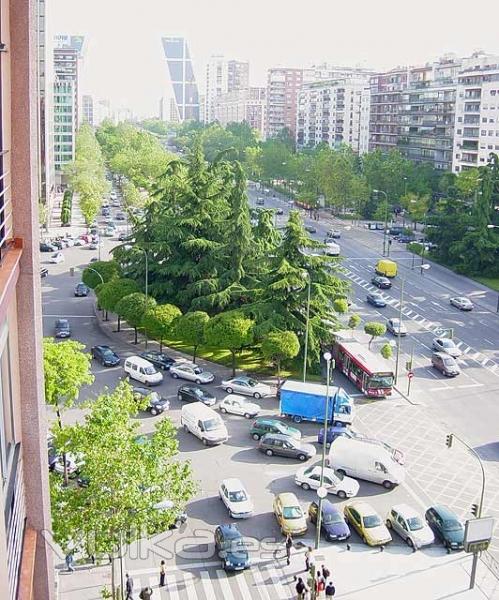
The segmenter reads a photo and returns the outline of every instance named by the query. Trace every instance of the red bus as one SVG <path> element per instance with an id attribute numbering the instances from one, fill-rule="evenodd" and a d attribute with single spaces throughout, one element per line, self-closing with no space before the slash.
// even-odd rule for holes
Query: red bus
<path id="1" fill-rule="evenodd" d="M 383 397 L 391 395 L 394 383 L 394 374 L 392 369 L 390 363 L 381 356 L 374 353 L 368 349 L 367 344 L 354 340 L 337 340 L 333 347 L 333 354 L 336 361 L 336 367 L 353 382 L 356 387 L 369 397 Z"/>

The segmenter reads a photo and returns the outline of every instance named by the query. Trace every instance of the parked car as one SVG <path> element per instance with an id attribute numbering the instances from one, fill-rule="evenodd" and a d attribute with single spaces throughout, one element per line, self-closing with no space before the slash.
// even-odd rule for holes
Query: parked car
<path id="1" fill-rule="evenodd" d="M 246 376 L 241 376 L 231 379 L 222 381 L 222 386 L 229 395 L 234 392 L 245 395 L 252 396 L 256 399 L 272 395 L 272 388 L 268 385 L 259 382 L 253 378 Z"/>
<path id="2" fill-rule="evenodd" d="M 366 299 L 368 303 L 376 307 L 386 307 L 387 304 L 383 297 L 377 292 L 370 292 L 369 294 L 368 292 Z"/>
<path id="3" fill-rule="evenodd" d="M 231 518 L 248 518 L 252 516 L 253 512 L 253 503 L 250 496 L 241 481 L 235 478 L 230 478 L 222 481 L 219 487 L 219 494 L 220 498 L 226 507 Z"/>
<path id="4" fill-rule="evenodd" d="M 163 370 L 170 370 L 171 365 L 175 363 L 175 359 L 172 358 L 165 354 L 161 352 L 151 350 L 153 351 L 144 351 L 139 355 L 150 362 L 155 366 Z"/>
<path id="5" fill-rule="evenodd" d="M 291 534 L 293 537 L 305 534 L 307 530 L 307 524 L 305 515 L 301 507 L 295 494 L 287 492 L 276 495 L 273 502 L 273 511 L 281 531 L 284 535 Z"/>
<path id="6" fill-rule="evenodd" d="M 200 402 L 208 406 L 212 406 L 216 404 L 216 398 L 213 394 L 206 390 L 197 386 L 193 385 L 186 384 L 179 387 L 177 391 L 177 400 L 184 402 Z"/>
<path id="7" fill-rule="evenodd" d="M 390 454 L 393 460 L 403 466 L 405 462 L 405 456 L 402 451 L 394 448 L 382 441 L 376 438 L 371 438 L 363 434 L 356 431 L 350 427 L 335 425 L 328 428 L 326 442 L 326 447 L 330 447 L 331 443 L 338 437 L 345 437 L 350 439 L 354 439 L 370 443 L 384 447 Z M 318 441 L 319 445 L 323 445 L 324 432 L 324 428 L 321 428 L 318 435 Z"/>
<path id="8" fill-rule="evenodd" d="M 352 429 L 343 425 L 335 425 L 327 428 L 326 444 L 327 449 L 335 439 L 342 436 L 349 437 L 354 437 L 355 434 Z M 324 439 L 324 428 L 320 428 L 318 435 L 318 444 L 322 446 Z"/>
<path id="9" fill-rule="evenodd" d="M 48 269 L 45 267 L 41 267 L 40 271 L 40 275 L 42 279 L 48 275 Z"/>
<path id="10" fill-rule="evenodd" d="M 263 206 L 265 203 L 264 198 L 262 197 L 258 197 L 256 200 L 256 205 Z"/>
<path id="11" fill-rule="evenodd" d="M 305 227 L 305 231 L 306 231 L 309 233 L 313 234 L 317 233 L 317 229 L 315 226 L 311 225 L 306 225 Z"/>
<path id="12" fill-rule="evenodd" d="M 121 232 L 118 237 L 118 240 L 121 241 L 125 241 L 127 237 L 126 233 L 125 232 Z"/>
<path id="13" fill-rule="evenodd" d="M 458 347 L 452 339 L 446 338 L 435 338 L 432 343 L 432 348 L 438 352 L 442 352 L 454 358 L 456 358 L 462 355 L 462 351 Z"/>
<path id="14" fill-rule="evenodd" d="M 328 256 L 340 256 L 341 252 L 341 249 L 339 245 L 331 240 L 328 240 L 325 244 L 324 246 L 323 253 Z"/>
<path id="15" fill-rule="evenodd" d="M 40 252 L 54 252 L 58 249 L 57 248 L 55 245 L 45 242 L 41 242 L 40 245 Z"/>
<path id="16" fill-rule="evenodd" d="M 371 283 L 377 287 L 381 289 L 389 289 L 393 286 L 392 285 L 391 281 L 386 277 L 382 276 L 376 276 L 371 279 Z"/>
<path id="17" fill-rule="evenodd" d="M 88 296 L 89 292 L 89 289 L 87 285 L 82 282 L 79 282 L 75 287 L 74 292 L 74 296 L 79 297 L 84 297 Z"/>
<path id="18" fill-rule="evenodd" d="M 124 371 L 129 377 L 138 381 L 146 385 L 159 385 L 163 380 L 163 375 L 148 361 L 136 355 L 126 358 L 124 365 Z"/>
<path id="19" fill-rule="evenodd" d="M 298 429 L 289 426 L 285 423 L 277 419 L 269 417 L 261 417 L 255 420 L 250 430 L 250 434 L 254 440 L 260 440 L 266 433 L 281 434 L 299 440 L 301 439 L 301 433 Z"/>
<path id="20" fill-rule="evenodd" d="M 247 400 L 242 396 L 235 394 L 229 394 L 221 401 L 219 408 L 222 413 L 228 413 L 243 416 L 248 419 L 256 417 L 260 411 L 260 406 Z"/>
<path id="21" fill-rule="evenodd" d="M 112 348 L 106 345 L 96 345 L 91 348 L 91 355 L 93 359 L 97 360 L 104 366 L 108 367 L 112 367 L 116 366 L 120 364 L 120 358 L 116 352 L 112 350 Z"/>
<path id="22" fill-rule="evenodd" d="M 402 234 L 397 237 L 397 241 L 401 243 L 410 243 L 415 241 L 415 237 L 412 235 Z"/>
<path id="23" fill-rule="evenodd" d="M 119 221 L 123 221 L 126 220 L 126 215 L 122 212 L 117 212 L 115 216 L 115 219 Z"/>
<path id="24" fill-rule="evenodd" d="M 283 208 L 280 207 L 276 209 L 276 214 L 280 216 L 281 216 L 285 213 L 284 212 Z"/>
<path id="25" fill-rule="evenodd" d="M 464 297 L 452 297 L 454 298 L 450 298 L 450 304 L 455 307 L 463 311 L 469 311 L 473 310 L 474 306 L 473 304 L 468 298 Z"/>
<path id="26" fill-rule="evenodd" d="M 170 375 L 174 378 L 180 378 L 192 381 L 198 384 L 205 383 L 210 383 L 214 381 L 214 376 L 210 371 L 205 371 L 199 366 L 194 363 L 184 362 L 173 363 L 169 369 Z"/>
<path id="27" fill-rule="evenodd" d="M 340 239 L 341 237 L 341 233 L 339 230 L 331 229 L 333 230 L 329 230 L 326 234 L 326 237 L 329 238 L 336 239 Z"/>
<path id="28" fill-rule="evenodd" d="M 456 514 L 447 507 L 443 505 L 434 505 L 427 509 L 425 514 L 425 518 L 429 526 L 432 530 L 436 537 L 440 539 L 449 552 L 452 550 L 462 550 L 464 539 L 464 527 Z"/>
<path id="29" fill-rule="evenodd" d="M 394 530 L 411 548 L 417 549 L 434 543 L 434 535 L 431 529 L 415 509 L 405 504 L 399 504 L 392 507 L 388 514 L 386 521 L 387 528 Z"/>
<path id="30" fill-rule="evenodd" d="M 312 444 L 308 444 L 285 435 L 279 434 L 268 433 L 261 438 L 259 444 L 258 449 L 269 457 L 275 455 L 290 458 L 295 458 L 304 461 L 314 457 L 316 454 L 316 448 Z"/>
<path id="31" fill-rule="evenodd" d="M 452 377 L 459 375 L 461 372 L 461 370 L 455 359 L 447 354 L 442 352 L 433 352 L 431 359 L 431 363 L 433 367 L 442 372 L 445 376 Z"/>
<path id="32" fill-rule="evenodd" d="M 71 337 L 71 331 L 69 321 L 66 319 L 57 319 L 55 322 L 55 338 L 66 338 Z"/>
<path id="33" fill-rule="evenodd" d="M 379 515 L 367 502 L 361 501 L 355 501 L 344 506 L 344 514 L 348 523 L 351 524 L 360 536 L 363 542 L 371 546 L 384 545 L 392 541 L 392 537 L 388 529 Z"/>
<path id="34" fill-rule="evenodd" d="M 158 392 L 152 391 L 150 389 L 141 387 L 133 387 L 133 393 L 134 397 L 138 400 L 147 399 L 148 403 L 146 410 L 151 413 L 151 415 L 155 416 L 169 409 L 169 401 L 158 394 Z"/>
<path id="35" fill-rule="evenodd" d="M 248 549 L 243 537 L 236 526 L 233 523 L 228 525 L 219 525 L 216 529 L 214 534 L 215 542 L 215 548 L 218 554 L 221 559 L 222 567 L 225 571 L 232 571 L 243 570 L 250 567 L 250 561 Z"/>
<path id="36" fill-rule="evenodd" d="M 390 318 L 387 322 L 387 330 L 391 333 L 396 336 L 407 336 L 407 329 L 404 323 L 398 318 Z"/>
<path id="37" fill-rule="evenodd" d="M 201 402 L 186 403 L 182 408 L 180 423 L 186 432 L 189 432 L 200 439 L 204 445 L 208 446 L 221 444 L 228 440 L 228 433 L 225 425 L 219 414 L 212 409 Z"/>
<path id="38" fill-rule="evenodd" d="M 356 496 L 359 490 L 359 483 L 354 479 L 346 476 L 330 468 L 325 468 L 323 476 L 323 486 L 327 489 L 328 493 L 336 494 L 340 499 L 350 498 Z M 321 465 L 313 465 L 308 467 L 303 467 L 299 469 L 295 476 L 295 483 L 305 490 L 315 489 L 316 490 L 320 487 L 321 477 Z"/>
<path id="39" fill-rule="evenodd" d="M 347 540 L 351 535 L 350 529 L 344 517 L 339 508 L 327 499 L 322 500 L 321 523 L 321 529 L 328 541 L 340 541 Z M 317 517 L 319 508 L 317 502 L 313 501 L 309 506 L 308 513 L 310 520 L 313 524 L 317 524 Z"/>
<path id="40" fill-rule="evenodd" d="M 54 264 L 58 264 L 64 262 L 64 255 L 61 253 L 63 252 L 55 252 L 50 258 L 50 263 Z"/>

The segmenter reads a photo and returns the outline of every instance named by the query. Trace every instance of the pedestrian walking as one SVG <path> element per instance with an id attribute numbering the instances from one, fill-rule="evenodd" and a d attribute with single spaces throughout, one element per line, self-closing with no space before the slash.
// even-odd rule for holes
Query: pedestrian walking
<path id="1" fill-rule="evenodd" d="M 132 577 L 127 573 L 126 574 L 125 591 L 126 593 L 125 600 L 133 600 L 134 582 Z"/>
<path id="2" fill-rule="evenodd" d="M 65 561 L 67 569 L 70 573 L 75 571 L 74 565 L 73 567 L 74 562 L 74 558 L 72 552 L 68 552 L 65 557 Z"/>
<path id="3" fill-rule="evenodd" d="M 160 587 L 164 587 L 165 585 L 165 579 L 166 571 L 165 562 L 163 559 L 160 564 L 160 568 L 159 585 Z"/>
<path id="4" fill-rule="evenodd" d="M 139 595 L 140 600 L 150 600 L 153 594 L 153 590 L 149 587 L 148 586 L 144 588 L 143 587 Z"/>
<path id="5" fill-rule="evenodd" d="M 287 565 L 289 566 L 290 564 L 291 550 L 293 546 L 293 541 L 290 533 L 288 533 L 286 537 L 286 541 L 285 543 L 286 549 Z"/>
<path id="6" fill-rule="evenodd" d="M 323 597 L 323 593 L 325 590 L 325 581 L 322 576 L 321 571 L 319 570 L 316 577 L 315 584 L 316 598 L 321 598 Z"/>
<path id="7" fill-rule="evenodd" d="M 326 566 L 322 565 L 321 566 L 322 575 L 326 581 L 328 581 L 331 575 L 331 573 L 329 569 Z"/>
<path id="8" fill-rule="evenodd" d="M 297 594 L 297 600 L 303 600 L 305 596 L 305 593 L 307 589 L 301 577 L 298 577 L 297 583 L 295 587 Z"/>
<path id="9" fill-rule="evenodd" d="M 315 558 L 314 556 L 312 547 L 309 546 L 305 554 L 305 572 L 310 571 L 311 567 L 315 564 Z"/>
<path id="10" fill-rule="evenodd" d="M 327 584 L 325 589 L 326 599 L 332 599 L 335 594 L 335 586 L 334 586 L 332 581 L 328 581 L 330 582 Z"/>

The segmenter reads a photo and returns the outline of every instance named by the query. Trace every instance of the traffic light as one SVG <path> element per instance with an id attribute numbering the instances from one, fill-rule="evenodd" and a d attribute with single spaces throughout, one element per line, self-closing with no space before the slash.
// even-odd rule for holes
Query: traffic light
<path id="1" fill-rule="evenodd" d="M 446 444 L 448 448 L 451 448 L 453 441 L 453 434 L 447 434 L 446 439 Z"/>
<path id="2" fill-rule="evenodd" d="M 406 363 L 406 369 L 407 371 L 411 371 L 412 369 L 412 360 L 407 360 Z"/>
<path id="3" fill-rule="evenodd" d="M 478 517 L 478 505 L 476 504 L 472 504 L 470 510 L 473 515 L 473 516 Z"/>

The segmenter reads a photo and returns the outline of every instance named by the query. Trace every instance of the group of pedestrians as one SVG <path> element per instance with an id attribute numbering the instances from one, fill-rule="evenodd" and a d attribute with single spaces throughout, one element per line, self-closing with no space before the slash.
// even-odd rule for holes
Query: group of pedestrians
<path id="1" fill-rule="evenodd" d="M 125 590 L 126 594 L 125 596 L 125 600 L 134 600 L 134 580 L 127 572 L 126 577 Z M 147 587 L 142 588 L 138 596 L 139 600 L 151 600 L 153 593 L 153 589 L 149 586 L 145 586 Z M 160 564 L 159 573 L 159 587 L 165 587 L 166 570 L 166 564 L 163 559 Z"/>
<path id="2" fill-rule="evenodd" d="M 305 577 L 295 577 L 296 583 L 295 588 L 298 600 L 304 600 L 308 599 L 315 600 L 321 598 L 332 599 L 335 595 L 336 591 L 331 576 L 331 572 L 325 565 L 321 565 L 320 569 L 316 568 L 314 552 L 310 545 L 305 552 Z M 287 563 L 288 567 L 290 565 L 291 551 L 293 547 L 293 541 L 291 535 L 287 534 L 285 543 Z M 306 583 L 303 579 L 306 578 Z"/>

